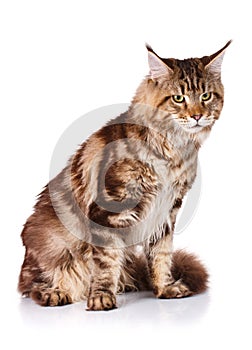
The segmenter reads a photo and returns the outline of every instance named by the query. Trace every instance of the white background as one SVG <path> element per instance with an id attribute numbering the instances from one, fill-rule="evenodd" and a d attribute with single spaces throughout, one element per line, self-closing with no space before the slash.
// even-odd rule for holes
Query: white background
<path id="1" fill-rule="evenodd" d="M 34 1 L 9 1 L 0 2 L 0 77 L 1 151 L 1 317 L 3 321 L 1 341 L 8 350 L 17 344 L 20 349 L 66 349 L 70 347 L 116 349 L 127 346 L 144 349 L 172 348 L 205 349 L 237 347 L 241 349 L 251 349 L 250 329 L 251 303 L 251 183 L 251 80 L 251 9 L 249 1 L 152 1 L 56 1 L 52 0 Z M 48 181 L 50 160 L 55 145 L 62 133 L 72 122 L 85 113 L 105 105 L 130 102 L 137 86 L 148 71 L 145 42 L 149 43 L 161 56 L 181 58 L 211 54 L 223 46 L 230 39 L 235 40 L 228 49 L 223 64 L 223 80 L 226 90 L 225 106 L 221 117 L 200 153 L 203 184 L 200 205 L 194 220 L 184 232 L 175 238 L 175 247 L 184 247 L 200 255 L 211 273 L 210 290 L 202 296 L 180 300 L 155 300 L 151 293 L 133 294 L 119 298 L 120 309 L 110 312 L 92 313 L 85 312 L 85 302 L 61 308 L 41 308 L 29 300 L 22 300 L 16 291 L 17 280 L 24 253 L 20 238 L 22 226 L 32 210 L 36 196 Z"/>

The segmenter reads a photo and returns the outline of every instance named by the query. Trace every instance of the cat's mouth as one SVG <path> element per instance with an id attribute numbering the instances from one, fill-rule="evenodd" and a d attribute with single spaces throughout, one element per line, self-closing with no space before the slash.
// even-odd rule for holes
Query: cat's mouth
<path id="1" fill-rule="evenodd" d="M 198 122 L 197 124 L 193 125 L 183 125 L 183 128 L 190 132 L 197 132 L 201 131 L 204 127 L 204 126 L 199 124 Z"/>
<path id="2" fill-rule="evenodd" d="M 195 118 L 187 118 L 187 120 L 179 120 L 179 125 L 186 131 L 190 133 L 198 133 L 207 128 L 210 126 L 212 126 L 214 121 L 212 117 L 212 119 L 207 116 L 203 116 L 197 119 Z"/>
<path id="3" fill-rule="evenodd" d="M 212 124 L 211 121 L 207 120 L 203 119 L 205 120 L 200 120 L 196 121 L 196 123 L 192 125 L 189 124 L 188 127 L 191 131 L 197 132 L 200 131 L 205 128 L 211 125 Z"/>
<path id="4" fill-rule="evenodd" d="M 195 134 L 200 132 L 207 126 L 205 125 L 201 125 L 197 123 L 198 124 L 192 125 L 184 125 L 182 126 L 184 130 L 185 129 L 188 132 L 194 134 L 195 132 Z"/>
<path id="5" fill-rule="evenodd" d="M 193 129 L 201 129 L 205 126 L 199 125 L 201 124 L 197 124 L 191 127 Z"/>

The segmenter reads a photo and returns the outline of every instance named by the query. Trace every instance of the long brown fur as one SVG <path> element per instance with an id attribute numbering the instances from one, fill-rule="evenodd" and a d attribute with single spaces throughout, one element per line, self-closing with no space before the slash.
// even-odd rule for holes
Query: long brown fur
<path id="1" fill-rule="evenodd" d="M 198 294 L 206 291 L 207 287 L 208 274 L 206 268 L 202 264 L 200 260 L 193 254 L 187 252 L 183 250 L 178 250 L 173 253 L 172 262 L 172 266 L 171 271 L 173 276 L 175 280 L 182 280 L 184 284 L 188 287 L 192 294 Z"/>
<path id="2" fill-rule="evenodd" d="M 28 218 L 22 233 L 22 238 L 26 251 L 20 275 L 18 288 L 21 293 L 43 306 L 58 306 L 87 299 L 87 310 L 109 310 L 116 307 L 116 294 L 125 291 L 151 289 L 158 298 L 174 298 L 185 297 L 205 291 L 207 287 L 208 274 L 204 266 L 195 256 L 184 251 L 172 252 L 173 235 L 177 213 L 182 204 L 183 197 L 191 187 L 196 177 L 198 150 L 222 111 L 224 93 L 220 75 L 220 68 L 226 46 L 213 55 L 200 58 L 181 60 L 161 58 L 148 46 L 150 73 L 140 85 L 128 111 L 114 119 L 91 136 L 74 154 L 67 165 L 44 189 L 39 197 L 33 214 Z"/>

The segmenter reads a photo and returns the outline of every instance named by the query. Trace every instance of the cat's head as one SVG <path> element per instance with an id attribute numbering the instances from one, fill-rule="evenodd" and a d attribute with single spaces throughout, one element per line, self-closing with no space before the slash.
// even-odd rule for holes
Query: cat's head
<path id="1" fill-rule="evenodd" d="M 150 46 L 146 45 L 148 52 L 148 56 L 150 71 L 147 81 L 149 93 L 152 95 L 151 102 L 153 106 L 164 111 L 167 116 L 172 119 L 175 125 L 192 134 L 195 134 L 205 130 L 210 130 L 214 123 L 218 119 L 223 106 L 224 91 L 221 81 L 221 66 L 224 54 L 231 41 L 229 41 L 224 47 L 212 55 L 199 58 L 193 58 L 181 60 L 171 58 L 167 59 L 159 57 Z"/>

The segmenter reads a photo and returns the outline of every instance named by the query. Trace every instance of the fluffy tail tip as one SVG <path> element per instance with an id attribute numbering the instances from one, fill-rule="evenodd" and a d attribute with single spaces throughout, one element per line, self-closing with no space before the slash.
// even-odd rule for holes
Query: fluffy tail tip
<path id="1" fill-rule="evenodd" d="M 193 254 L 187 252 L 183 250 L 178 250 L 173 253 L 172 268 L 172 274 L 175 280 L 181 280 L 190 290 L 194 294 L 198 294 L 203 292 L 207 290 L 208 286 L 208 281 L 209 275 L 206 268 L 200 260 Z"/>

